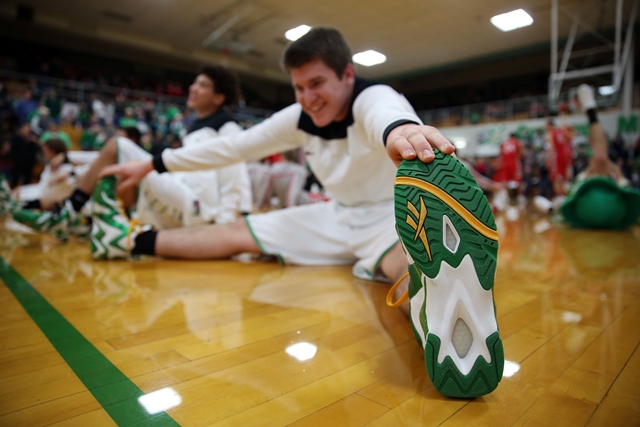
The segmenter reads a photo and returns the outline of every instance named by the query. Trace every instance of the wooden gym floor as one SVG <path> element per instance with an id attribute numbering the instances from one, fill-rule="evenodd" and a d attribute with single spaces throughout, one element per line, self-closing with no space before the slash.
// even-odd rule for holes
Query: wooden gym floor
<path id="1" fill-rule="evenodd" d="M 284 267 L 272 262 L 142 260 L 134 262 L 93 262 L 86 243 L 57 244 L 51 237 L 0 230 L 0 302 L 0 426 L 322 426 L 640 426 L 640 226 L 625 232 L 572 231 L 525 212 L 514 222 L 498 216 L 501 239 L 495 297 L 506 359 L 505 376 L 495 393 L 471 400 L 445 398 L 435 391 L 425 371 L 421 350 L 414 338 L 407 317 L 384 304 L 388 285 L 353 279 L 349 267 Z"/>

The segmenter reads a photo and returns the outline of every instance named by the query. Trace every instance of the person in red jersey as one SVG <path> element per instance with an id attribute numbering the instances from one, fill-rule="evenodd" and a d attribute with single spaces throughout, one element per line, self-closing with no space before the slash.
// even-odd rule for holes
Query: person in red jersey
<path id="1" fill-rule="evenodd" d="M 556 197 L 561 197 L 566 195 L 565 183 L 571 178 L 572 152 L 571 141 L 567 134 L 566 129 L 558 128 L 554 126 L 553 120 L 549 120 L 547 124 L 547 140 L 549 145 L 548 166 L 551 181 L 553 182 L 553 189 Z"/>
<path id="2" fill-rule="evenodd" d="M 501 166 L 500 170 L 495 178 L 496 181 L 507 183 L 508 187 L 514 189 L 519 187 L 522 181 L 522 175 L 521 158 L 523 153 L 520 142 L 515 133 L 511 133 L 509 138 L 502 142 L 500 149 L 500 153 L 499 158 Z"/>

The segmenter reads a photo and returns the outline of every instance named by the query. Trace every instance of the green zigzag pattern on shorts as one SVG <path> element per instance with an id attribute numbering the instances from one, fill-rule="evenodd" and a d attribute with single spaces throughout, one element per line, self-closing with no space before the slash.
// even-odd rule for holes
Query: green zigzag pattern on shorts
<path id="1" fill-rule="evenodd" d="M 492 288 L 495 275 L 498 242 L 481 235 L 437 197 L 419 188 L 398 184 L 395 188 L 395 208 L 397 229 L 408 251 L 421 270 L 430 278 L 434 278 L 440 270 L 440 264 L 445 258 L 452 267 L 458 267 L 464 256 L 470 254 L 482 285 L 487 291 Z M 496 230 L 496 226 L 491 209 L 484 195 L 467 169 L 457 160 L 436 150 L 436 159 L 434 163 L 424 164 L 418 160 L 404 161 L 399 168 L 397 176 L 414 177 L 435 185 L 453 197 L 477 218 L 491 229 Z M 431 250 L 432 262 L 428 257 L 422 242 L 419 238 L 414 241 L 415 230 L 406 223 L 407 215 L 412 216 L 405 204 L 408 199 L 419 210 L 421 194 L 428 212 L 424 225 Z M 443 241 L 442 218 L 445 214 L 449 217 L 460 237 L 460 249 L 454 254 L 447 250 Z"/>

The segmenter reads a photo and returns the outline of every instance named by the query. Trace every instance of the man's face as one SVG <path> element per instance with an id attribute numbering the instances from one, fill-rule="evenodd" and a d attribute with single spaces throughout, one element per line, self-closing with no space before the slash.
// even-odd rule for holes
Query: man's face
<path id="1" fill-rule="evenodd" d="M 224 103 L 224 95 L 216 93 L 214 82 L 207 76 L 203 74 L 199 74 L 189 88 L 189 94 L 187 102 L 188 107 L 196 110 L 196 111 L 205 109 L 218 108 Z"/>
<path id="2" fill-rule="evenodd" d="M 296 100 L 302 107 L 303 111 L 309 115 L 315 125 L 319 127 L 324 127 L 335 121 L 339 122 L 348 115 L 355 77 L 353 65 L 349 64 L 343 74 L 342 78 L 338 77 L 335 72 L 319 59 L 315 59 L 297 68 L 290 69 L 290 76 L 296 96 Z"/>

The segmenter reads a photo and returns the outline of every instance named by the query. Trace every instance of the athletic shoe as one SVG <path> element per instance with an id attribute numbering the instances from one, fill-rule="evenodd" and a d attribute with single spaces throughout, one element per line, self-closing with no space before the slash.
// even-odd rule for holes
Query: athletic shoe
<path id="1" fill-rule="evenodd" d="M 72 220 L 70 224 L 70 234 L 76 236 L 77 239 L 83 241 L 89 238 L 91 234 L 92 228 L 92 220 L 90 216 L 87 216 L 78 214 Z"/>
<path id="2" fill-rule="evenodd" d="M 588 112 L 586 110 L 598 108 L 596 103 L 593 89 L 590 85 L 583 84 L 579 86 L 577 91 L 577 95 L 581 108 L 583 112 Z"/>
<path id="3" fill-rule="evenodd" d="M 53 235 L 61 241 L 66 242 L 70 234 L 70 225 L 75 218 L 75 214 L 72 207 L 70 206 L 70 202 L 66 201 L 64 205 L 55 209 L 43 211 L 41 210 L 21 209 L 13 213 L 13 218 L 17 221 L 32 228 L 37 231 Z"/>
<path id="4" fill-rule="evenodd" d="M 134 221 L 128 218 L 123 209 L 121 203 L 116 197 L 116 178 L 111 176 L 101 179 L 96 186 L 92 198 L 92 215 L 91 248 L 92 258 L 101 260 L 123 258 L 129 258 L 137 235 L 145 230 Z"/>
<path id="5" fill-rule="evenodd" d="M 6 178 L 3 174 L 0 174 L 0 217 L 6 216 L 20 209 L 20 203 L 12 197 L 11 192 L 8 182 Z"/>
<path id="6" fill-rule="evenodd" d="M 395 206 L 397 231 L 408 259 L 411 282 L 409 286 L 410 318 L 419 343 L 423 346 L 427 371 L 436 389 L 445 396 L 468 398 L 484 395 L 494 390 L 503 376 L 504 354 L 496 320 L 493 293 L 498 247 L 498 234 L 490 205 L 470 173 L 456 158 L 436 151 L 436 159 L 428 165 L 418 160 L 403 161 L 398 170 L 395 185 Z"/>

